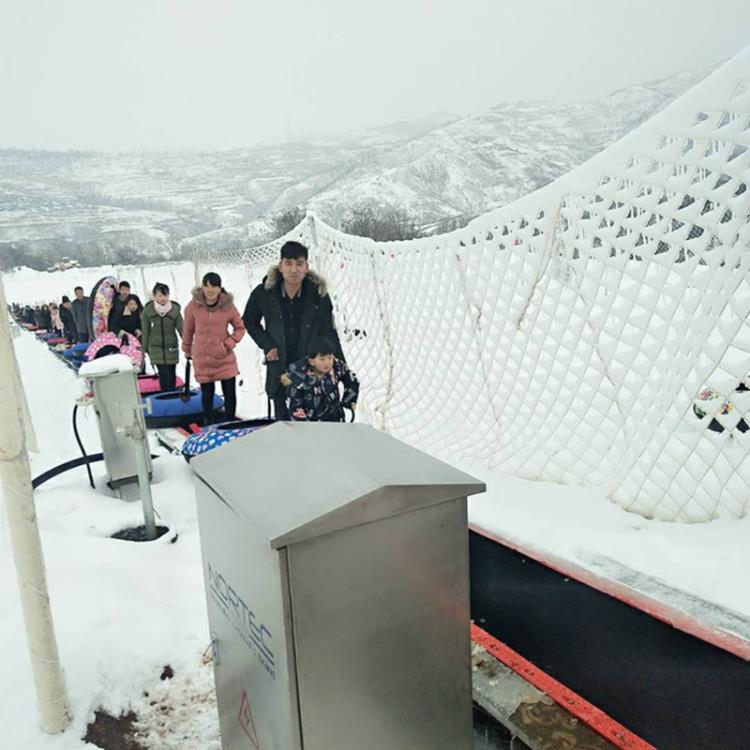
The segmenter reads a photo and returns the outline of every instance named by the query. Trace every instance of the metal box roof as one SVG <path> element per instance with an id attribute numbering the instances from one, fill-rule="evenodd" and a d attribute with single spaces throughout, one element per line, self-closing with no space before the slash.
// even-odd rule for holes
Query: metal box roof
<path id="1" fill-rule="evenodd" d="M 194 458 L 191 464 L 197 475 L 218 494 L 225 503 L 254 527 L 275 549 L 337 531 L 484 491 L 485 485 L 474 478 L 369 426 L 334 423 L 279 422 Z"/>

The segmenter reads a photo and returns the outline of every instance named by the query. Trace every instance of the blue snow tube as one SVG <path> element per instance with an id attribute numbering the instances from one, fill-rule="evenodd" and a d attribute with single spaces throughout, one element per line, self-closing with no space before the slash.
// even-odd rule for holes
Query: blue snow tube
<path id="1" fill-rule="evenodd" d="M 192 390 L 187 393 L 183 390 L 147 395 L 143 400 L 146 425 L 150 428 L 185 426 L 197 421 L 201 421 L 203 416 L 200 390 Z M 220 396 L 214 395 L 213 411 L 217 412 L 223 409 L 224 401 Z"/>
<path id="2" fill-rule="evenodd" d="M 181 452 L 187 461 L 196 456 L 212 450 L 274 423 L 274 420 L 264 419 L 256 419 L 230 422 L 210 426 L 195 434 L 188 437 L 182 447 Z"/>
<path id="3" fill-rule="evenodd" d="M 84 340 L 84 342 L 70 346 L 63 352 L 63 356 L 66 359 L 83 359 L 86 355 L 86 350 L 89 346 Z"/>
<path id="4" fill-rule="evenodd" d="M 85 354 L 89 344 L 84 341 L 66 349 L 62 352 L 62 356 L 65 362 L 74 369 L 78 370 L 85 360 Z"/>
<path id="5" fill-rule="evenodd" d="M 89 343 L 83 342 L 74 345 L 63 351 L 63 356 L 67 359 L 84 359 L 85 353 L 89 346 Z"/>

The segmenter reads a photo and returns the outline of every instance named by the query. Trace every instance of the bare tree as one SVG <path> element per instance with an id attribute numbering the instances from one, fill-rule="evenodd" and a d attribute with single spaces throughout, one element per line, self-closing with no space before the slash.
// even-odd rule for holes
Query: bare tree
<path id="1" fill-rule="evenodd" d="M 272 221 L 275 237 L 281 237 L 289 232 L 302 222 L 306 215 L 306 209 L 300 206 L 296 206 L 285 210 L 275 215 Z"/>
<path id="2" fill-rule="evenodd" d="M 28 264 L 28 253 L 20 246 L 15 243 L 8 243 L 4 242 L 0 244 L 0 270 L 7 271 L 19 266 Z"/>
<path id="3" fill-rule="evenodd" d="M 420 231 L 416 218 L 403 209 L 392 204 L 386 204 L 374 205 L 366 203 L 359 203 L 354 206 L 346 213 L 341 226 L 344 232 L 360 236 L 369 237 L 377 241 L 393 241 L 413 239 L 420 236 Z"/>

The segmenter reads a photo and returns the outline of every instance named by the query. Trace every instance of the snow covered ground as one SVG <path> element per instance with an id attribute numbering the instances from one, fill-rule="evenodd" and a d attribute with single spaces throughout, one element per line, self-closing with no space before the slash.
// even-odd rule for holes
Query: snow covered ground
<path id="1" fill-rule="evenodd" d="M 677 590 L 732 610 L 750 620 L 750 587 L 746 584 L 750 569 L 750 516 L 741 520 L 722 519 L 700 524 L 671 523 L 645 519 L 608 501 L 603 490 L 595 487 L 579 487 L 524 480 L 483 471 L 480 467 L 468 466 L 464 469 L 487 482 L 488 492 L 470 500 L 470 520 L 473 525 L 508 540 L 515 546 L 546 557 L 555 557 L 607 577 L 607 562 L 616 563 L 646 575 Z"/>
<path id="2" fill-rule="evenodd" d="M 144 731 L 157 738 L 161 723 L 167 720 L 175 731 L 171 739 L 156 739 L 152 747 L 209 750 L 219 747 L 211 667 L 203 665 L 202 656 L 209 643 L 204 599 L 196 514 L 189 470 L 182 459 L 167 455 L 154 462 L 153 497 L 162 522 L 180 535 L 173 544 L 171 533 L 150 544 L 136 544 L 108 538 L 116 530 L 143 522 L 139 504 L 124 503 L 106 495 L 103 464 L 95 464 L 94 477 L 99 491 L 90 490 L 84 470 L 76 469 L 49 482 L 35 493 L 61 659 L 64 665 L 74 718 L 72 726 L 62 735 L 51 738 L 38 731 L 36 708 L 4 513 L 0 557 L 0 636 L 5 657 L 0 679 L 0 724 L 3 728 L 3 748 L 64 749 L 88 746 L 80 740 L 99 705 L 116 714 L 131 707 L 144 719 Z M 16 339 L 17 353 L 38 439 L 39 453 L 32 456 L 33 476 L 78 454 L 71 427 L 71 408 L 83 389 L 73 372 L 28 333 Z M 88 408 L 78 415 L 81 437 L 89 453 L 101 450 L 93 412 Z M 176 674 L 172 680 L 159 680 L 165 665 L 170 665 Z"/>
<path id="3" fill-rule="evenodd" d="M 175 532 L 147 545 L 110 539 L 111 532 L 141 522 L 140 507 L 112 499 L 103 491 L 89 489 L 84 470 L 75 470 L 50 481 L 35 493 L 58 641 L 71 699 L 73 724 L 62 736 L 48 737 L 39 730 L 17 590 L 4 515 L 0 524 L 0 636 L 5 661 L 0 675 L 0 724 L 3 728 L 3 747 L 42 750 L 75 750 L 89 746 L 80 740 L 97 707 L 115 714 L 132 708 L 139 716 L 147 747 L 213 750 L 220 748 L 211 669 L 203 660 L 209 641 L 204 599 L 197 521 L 189 466 L 154 445 L 153 452 L 163 454 L 154 464 L 153 501 L 162 521 Z M 750 617 L 750 591 L 745 582 L 750 566 L 750 519 L 687 525 L 648 521 L 607 501 L 602 489 L 530 482 L 489 472 L 480 467 L 461 466 L 487 482 L 489 492 L 470 501 L 471 522 L 521 545 L 587 566 L 599 555 L 653 576 L 675 588 L 700 596 Z M 33 336 L 25 333 L 14 341 L 41 450 L 31 458 L 33 476 L 77 455 L 69 417 L 83 384 Z M 239 411 L 245 416 L 261 414 L 266 406 L 251 372 L 241 390 Z M 100 450 L 94 415 L 88 408 L 78 417 L 83 440 L 90 453 Z M 41 292 L 8 284 L 8 299 L 21 301 Z M 159 680 L 166 664 L 176 673 L 171 680 Z M 98 488 L 105 483 L 101 464 L 94 472 Z"/>
<path id="4" fill-rule="evenodd" d="M 157 282 L 166 283 L 172 291 L 174 298 L 181 301 L 186 298 L 194 282 L 194 268 L 191 262 L 156 264 L 138 267 L 112 265 L 70 269 L 56 273 L 44 273 L 23 267 L 4 274 L 6 297 L 9 303 L 14 303 L 35 305 L 53 301 L 59 304 L 62 295 L 68 295 L 72 301 L 74 287 L 80 285 L 88 295 L 96 282 L 106 275 L 114 275 L 120 280 L 128 280 L 134 293 L 140 296 L 144 304 L 150 297 L 150 291 Z"/>

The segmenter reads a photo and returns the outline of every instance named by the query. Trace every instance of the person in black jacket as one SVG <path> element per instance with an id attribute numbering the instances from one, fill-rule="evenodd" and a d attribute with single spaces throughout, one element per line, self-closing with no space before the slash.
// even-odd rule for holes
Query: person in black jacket
<path id="1" fill-rule="evenodd" d="M 52 331 L 52 321 L 51 312 L 48 304 L 42 304 L 40 308 L 40 313 L 41 323 L 40 327 L 48 331 Z"/>
<path id="2" fill-rule="evenodd" d="M 121 318 L 125 310 L 125 308 L 131 295 L 131 288 L 129 282 L 125 281 L 121 281 L 118 286 L 118 294 L 113 300 L 112 306 L 109 312 L 108 319 L 108 330 L 117 334 L 122 329 Z"/>
<path id="3" fill-rule="evenodd" d="M 356 376 L 345 363 L 335 358 L 331 341 L 320 336 L 310 340 L 307 350 L 307 356 L 291 364 L 281 378 L 281 384 L 288 389 L 289 403 L 288 408 L 292 421 L 304 421 L 345 422 L 344 408 L 356 410 L 359 388 L 359 383 Z M 340 391 L 340 384 L 344 389 L 343 398 Z"/>
<path id="4" fill-rule="evenodd" d="M 119 323 L 119 327 L 114 332 L 119 335 L 123 332 L 129 333 L 140 340 L 142 335 L 141 316 L 143 307 L 139 298 L 137 295 L 131 294 L 128 296 L 123 309 L 115 321 Z"/>
<path id="5" fill-rule="evenodd" d="M 74 290 L 75 295 L 75 299 L 72 303 L 72 313 L 74 317 L 76 332 L 76 341 L 81 343 L 90 341 L 89 320 L 89 297 L 85 296 L 82 286 L 76 286 Z"/>
<path id="6" fill-rule="evenodd" d="M 299 242 L 289 241 L 282 246 L 280 262 L 269 270 L 262 282 L 252 291 L 245 308 L 243 320 L 249 334 L 264 354 L 267 366 L 266 391 L 274 403 L 274 414 L 277 419 L 289 419 L 285 390 L 280 380 L 287 367 L 304 356 L 308 344 L 314 337 L 323 336 L 331 341 L 336 359 L 345 360 L 334 322 L 332 305 L 325 281 L 309 269 L 308 249 Z"/>
<path id="7" fill-rule="evenodd" d="M 76 340 L 76 324 L 72 309 L 72 304 L 68 296 L 64 295 L 62 298 L 59 310 L 60 318 L 63 325 L 63 335 L 70 343 L 74 343 Z"/>

